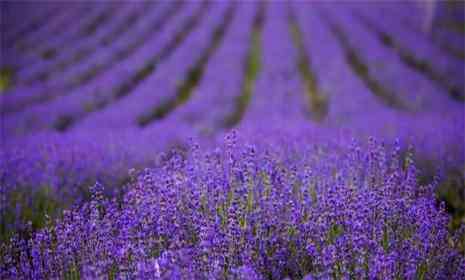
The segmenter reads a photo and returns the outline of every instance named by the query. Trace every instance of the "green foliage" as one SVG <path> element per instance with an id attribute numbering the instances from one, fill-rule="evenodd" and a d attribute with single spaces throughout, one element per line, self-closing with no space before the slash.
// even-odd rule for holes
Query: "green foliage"
<path id="1" fill-rule="evenodd" d="M 389 248 L 389 230 L 387 226 L 385 226 L 383 230 L 382 245 L 383 248 L 386 253 L 388 252 Z"/>
<path id="2" fill-rule="evenodd" d="M 465 177 L 460 171 L 456 170 L 448 173 L 446 177 L 447 179 L 439 186 L 437 191 L 439 199 L 446 202 L 446 207 L 448 211 L 452 214 L 452 219 L 451 226 L 453 229 L 458 228 L 461 224 L 465 223 Z"/>
<path id="3" fill-rule="evenodd" d="M 80 272 L 76 265 L 72 265 L 74 266 L 71 266 L 68 272 L 63 275 L 63 278 L 66 280 L 77 280 L 81 279 Z"/>
<path id="4" fill-rule="evenodd" d="M 12 225 L 16 222 L 23 224 L 30 222 L 33 231 L 45 226 L 50 222 L 49 217 L 53 217 L 57 215 L 64 206 L 60 203 L 58 199 L 54 197 L 52 190 L 49 186 L 43 186 L 36 190 L 31 191 L 31 187 L 25 187 L 19 188 L 9 195 L 9 204 L 2 214 L 2 218 L 0 222 L 0 240 L 8 240 L 14 233 L 8 225 Z M 25 234 L 21 232 L 17 232 L 20 234 Z"/>
<path id="5" fill-rule="evenodd" d="M 428 268 L 426 263 L 424 262 L 420 264 L 417 268 L 417 278 L 415 279 L 424 280 L 427 272 L 427 268 Z"/>
<path id="6" fill-rule="evenodd" d="M 329 102 L 327 97 L 321 93 L 318 87 L 316 78 L 310 66 L 310 59 L 306 53 L 306 49 L 302 36 L 301 31 L 295 20 L 291 20 L 290 27 L 291 35 L 299 53 L 297 64 L 298 64 L 299 71 L 305 83 L 305 90 L 310 102 L 309 107 L 313 118 L 318 121 L 322 120 L 326 115 L 328 110 Z"/>
<path id="7" fill-rule="evenodd" d="M 246 63 L 244 80 L 243 84 L 242 93 L 236 100 L 236 110 L 225 122 L 225 127 L 232 127 L 239 122 L 242 118 L 250 101 L 256 80 L 260 71 L 261 67 L 261 55 L 262 51 L 261 40 L 261 32 L 259 27 L 255 27 L 252 33 L 251 40 L 251 44 L 249 49 L 249 53 L 247 57 Z"/>
<path id="8" fill-rule="evenodd" d="M 13 71 L 10 69 L 1 69 L 0 72 L 0 93 L 4 92 L 4 91 L 10 87 L 13 79 Z"/>
<path id="9" fill-rule="evenodd" d="M 328 234 L 328 239 L 327 239 L 330 244 L 333 244 L 339 236 L 343 234 L 344 231 L 342 226 L 338 224 L 334 223 L 330 228 Z"/>

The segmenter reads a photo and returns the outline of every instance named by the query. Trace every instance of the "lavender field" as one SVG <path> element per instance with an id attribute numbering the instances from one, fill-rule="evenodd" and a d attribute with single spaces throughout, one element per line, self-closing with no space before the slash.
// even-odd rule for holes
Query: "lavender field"
<path id="1" fill-rule="evenodd" d="M 0 279 L 425 279 L 465 279 L 465 7 L 461 1 L 191 1 L 1 1 L 0 118 Z"/>

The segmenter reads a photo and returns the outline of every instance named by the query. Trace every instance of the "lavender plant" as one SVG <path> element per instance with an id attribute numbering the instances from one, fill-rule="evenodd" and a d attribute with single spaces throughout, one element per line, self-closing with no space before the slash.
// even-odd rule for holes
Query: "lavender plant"
<path id="1" fill-rule="evenodd" d="M 365 148 L 353 141 L 339 140 L 320 145 L 301 145 L 291 139 L 283 139 L 284 145 L 275 146 L 272 141 L 245 142 L 232 133 L 226 135 L 224 143 L 213 150 L 204 150 L 193 144 L 188 152 L 176 152 L 159 168 L 147 169 L 132 178 L 122 202 L 104 197 L 102 185 L 97 183 L 91 190 L 93 199 L 81 207 L 65 211 L 63 219 L 55 221 L 52 226 L 32 234 L 29 240 L 12 239 L 10 243 L 3 246 L 1 261 L 1 278 L 150 278 L 281 279 L 286 277 L 311 279 L 344 278 L 394 279 L 462 279 L 465 275 L 465 259 L 455 246 L 459 241 L 459 232 L 455 235 L 447 230 L 449 218 L 442 203 L 437 203 L 434 193 L 436 183 L 419 185 L 416 178 L 418 171 L 411 157 L 400 158 L 398 145 L 391 152 L 372 138 Z"/>

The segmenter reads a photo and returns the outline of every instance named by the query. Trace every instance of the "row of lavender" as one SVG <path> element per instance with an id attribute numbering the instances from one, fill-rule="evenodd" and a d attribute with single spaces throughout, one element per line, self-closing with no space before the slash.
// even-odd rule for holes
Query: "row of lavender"
<path id="1" fill-rule="evenodd" d="M 163 49 L 163 44 L 168 45 L 180 35 L 183 30 L 190 25 L 197 28 L 184 37 L 185 44 L 177 45 L 165 52 L 163 63 L 157 64 L 157 75 L 150 77 L 137 85 L 135 92 L 125 98 L 124 102 L 119 102 L 107 108 L 101 108 L 100 114 L 90 114 L 88 126 L 85 121 L 71 132 L 63 134 L 48 132 L 37 133 L 29 137 L 9 139 L 2 157 L 3 182 L 2 187 L 5 211 L 12 212 L 22 211 L 21 207 L 15 209 L 16 200 L 11 198 L 19 191 L 33 189 L 41 192 L 45 187 L 54 199 L 64 200 L 83 196 L 82 187 L 97 179 L 108 183 L 119 184 L 127 177 L 129 167 L 139 167 L 143 164 L 156 163 L 158 158 L 164 158 L 157 153 L 176 143 L 174 135 L 160 134 L 165 129 L 156 127 L 147 127 L 143 132 L 137 127 L 133 116 L 142 108 L 148 111 L 159 102 L 174 97 L 177 93 L 177 80 L 182 81 L 188 73 L 189 69 L 203 53 L 192 53 L 189 49 L 195 46 L 206 50 L 210 40 L 226 11 L 225 5 L 216 5 L 209 7 L 199 3 L 188 3 L 186 7 L 179 12 L 178 23 L 171 22 L 160 30 L 159 41 L 154 41 L 146 46 L 145 54 L 159 56 L 154 45 Z M 250 21 L 254 15 L 254 6 L 246 6 L 239 10 L 249 15 L 249 22 L 240 23 L 237 17 L 219 52 L 228 52 L 228 48 L 237 48 L 233 41 L 237 39 L 244 50 L 247 46 L 247 36 Z M 80 111 L 80 100 L 91 97 L 77 91 L 70 99 L 69 104 L 63 101 L 44 104 L 42 117 L 48 120 L 53 116 L 53 107 L 60 111 L 68 104 L 67 110 L 61 111 L 70 114 L 72 108 Z M 218 56 L 209 60 L 208 69 L 215 70 L 215 65 L 222 66 L 225 56 Z M 209 17 L 198 26 L 194 25 L 206 8 L 210 9 Z M 164 95 L 151 97 L 155 84 Z M 199 86 L 208 83 L 207 77 L 214 78 L 207 73 Z M 6 124 L 19 125 L 19 121 L 6 119 Z M 241 78 L 240 60 L 239 60 L 235 72 Z M 28 205 L 34 203 L 34 196 L 26 196 Z M 189 130 L 175 130 L 187 135 L 192 134 Z M 166 127 L 174 127 L 173 120 L 165 123 Z M 10 223 L 5 219 L 7 226 L 17 227 L 16 223 Z M 149 99 L 154 99 L 152 103 L 147 103 Z M 9 213 L 17 217 L 19 213 Z M 140 69 L 145 62 L 141 60 Z M 232 7 L 228 7 L 227 11 L 232 11 Z M 138 67 L 133 62 L 131 67 Z M 130 57 L 138 61 L 137 57 Z M 131 59 L 126 63 L 130 65 Z"/>
<path id="2" fill-rule="evenodd" d="M 30 85 L 18 81 L 18 85 L 12 88 L 6 92 L 4 102 L 6 106 L 5 114 L 9 115 L 16 112 L 21 116 L 38 110 L 42 107 L 61 99 L 69 98 L 78 92 L 85 91 L 89 95 L 97 95 L 101 91 L 103 96 L 115 86 L 115 81 L 128 79 L 128 72 L 137 70 L 138 65 L 131 66 L 130 61 L 147 60 L 152 54 L 146 47 L 153 45 L 159 30 L 173 15 L 178 9 L 178 5 L 167 3 L 153 10 L 147 9 L 148 11 L 140 21 L 135 22 L 131 28 L 124 31 L 117 38 L 106 45 L 104 39 L 97 40 L 93 50 L 84 56 L 77 55 L 79 59 L 67 67 L 56 69 L 57 73 L 44 82 L 39 81 Z M 110 88 L 98 86 L 104 82 L 110 83 Z M 43 69 L 45 62 L 39 61 L 38 69 Z M 76 56 L 76 52 L 69 50 L 71 56 Z M 53 74 L 53 70 L 44 73 Z M 14 76 L 20 76 L 20 72 Z M 90 103 L 88 107 L 92 108 Z"/>
<path id="3" fill-rule="evenodd" d="M 79 208 L 64 212 L 64 216 L 51 227 L 38 231 L 29 241 L 14 239 L 2 248 L 0 276 L 5 279 L 26 278 L 80 278 L 201 279 L 205 278 L 220 279 L 232 277 L 240 279 L 281 279 L 286 277 L 311 279 L 346 278 L 393 279 L 462 279 L 465 275 L 465 260 L 458 250 L 465 227 L 452 234 L 446 229 L 450 219 L 442 203 L 438 208 L 434 193 L 436 183 L 422 186 L 416 182 L 417 168 L 409 156 L 405 162 L 399 158 L 399 146 L 391 153 L 372 139 L 368 149 L 348 140 L 347 135 L 331 137 L 322 142 L 319 129 L 309 126 L 302 135 L 294 129 L 243 133 L 244 139 L 263 139 L 252 141 L 236 140 L 235 133 L 228 134 L 224 143 L 213 150 L 192 144 L 186 152 L 176 152 L 159 168 L 147 169 L 137 177 L 132 177 L 121 202 L 105 198 L 102 186 L 98 184 L 91 189 L 93 199 Z"/>
<path id="4" fill-rule="evenodd" d="M 451 54 L 459 59 L 465 59 L 464 53 L 465 39 L 463 35 L 465 20 L 464 3 L 459 1 L 440 1 L 429 3 L 434 5 L 428 6 L 433 9 L 428 12 L 431 20 L 429 23 L 421 20 L 421 17 L 412 16 L 412 13 L 408 14 L 408 11 L 414 10 L 419 8 L 417 4 L 422 4 L 417 2 L 412 1 L 403 3 L 399 2 L 382 3 L 382 8 L 391 15 L 395 14 L 399 15 L 401 13 L 407 16 L 402 16 L 402 21 L 407 23 L 408 28 L 422 31 L 423 35 L 430 38 L 438 47 Z M 402 9 L 398 8 L 402 5 Z"/>
<path id="5" fill-rule="evenodd" d="M 134 77 L 123 77 L 128 74 L 123 71 L 113 68 L 103 77 L 99 77 L 92 86 L 83 88 L 79 87 L 75 91 L 74 97 L 64 97 L 51 102 L 47 102 L 41 106 L 33 106 L 32 109 L 27 108 L 26 112 L 7 118 L 6 125 L 6 133 L 10 135 L 23 134 L 38 130 L 49 129 L 67 129 L 73 122 L 101 109 L 111 103 L 122 95 L 126 95 L 132 88 L 127 89 L 124 85 L 130 84 Z M 368 34 L 359 34 L 363 36 L 359 38 L 353 29 L 345 31 L 351 34 L 350 38 L 358 38 L 353 42 L 365 42 L 354 47 L 362 49 L 361 54 L 365 56 L 365 63 L 373 74 L 373 78 L 386 87 L 390 87 L 388 95 L 405 95 L 405 101 L 403 96 L 389 97 L 393 99 L 398 99 L 403 102 L 397 105 L 413 110 L 435 110 L 438 105 L 443 108 L 439 111 L 448 110 L 452 102 L 443 102 L 443 89 L 434 85 L 423 76 L 403 65 L 396 56 L 394 52 L 383 51 L 383 46 L 373 38 Z M 30 89 L 19 88 L 16 92 L 5 94 L 4 102 L 6 111 L 24 102 L 28 104 L 35 99 L 47 101 L 49 93 L 41 92 L 36 92 Z M 460 63 L 450 63 L 449 59 L 440 65 L 459 65 L 447 73 L 453 73 L 456 78 L 454 83 L 461 84 L 461 79 Z M 131 68 L 133 72 L 138 73 L 147 68 L 152 70 L 155 63 L 151 63 L 147 66 L 143 64 Z M 135 57 L 130 56 L 126 61 L 130 62 L 135 60 L 144 59 L 152 60 L 153 56 Z M 124 80 L 129 80 L 121 86 L 115 85 L 115 77 L 120 77 Z M 57 93 L 58 97 L 63 94 L 71 95 L 71 91 L 67 89 Z M 391 81 L 400 81 L 399 77 L 410 77 L 405 81 L 393 83 Z M 358 26 L 353 21 L 349 21 L 350 26 Z M 47 87 L 47 92 L 55 92 Z M 421 88 L 421 93 L 414 93 Z M 375 56 L 377 60 L 370 61 Z M 79 94 L 85 90 L 86 94 Z M 456 104 L 451 107 L 461 106 Z M 149 42 L 150 45 L 157 42 Z M 392 61 L 397 62 L 390 65 Z M 165 33 L 170 34 L 171 30 Z"/>
<path id="6" fill-rule="evenodd" d="M 363 140 L 360 146 L 346 139 L 375 135 L 388 143 L 399 136 L 403 145 L 414 143 L 418 153 L 448 168 L 463 166 L 463 107 L 432 86 L 399 62 L 390 73 L 410 73 L 412 87 L 422 85 L 425 91 L 419 102 L 397 91 L 391 91 L 415 110 L 387 106 L 374 93 L 366 76 L 361 78 L 355 74 L 347 54 L 353 48 L 361 58 L 368 51 L 343 38 L 340 34 L 351 34 L 369 42 L 374 38 L 362 27 L 340 31 L 348 24 L 358 26 L 347 10 L 331 6 L 297 3 L 290 6 L 274 3 L 264 6 L 242 3 L 201 5 L 188 3 L 179 13 L 178 23 L 163 25 L 157 40 L 146 46 L 153 69 L 124 95 L 106 101 L 95 110 L 82 110 L 82 99 L 97 103 L 91 94 L 78 91 L 63 102 L 66 110 L 60 111 L 61 98 L 52 101 L 50 109 L 25 109 L 24 114 L 43 123 L 36 131 L 47 131 L 11 141 L 2 159 L 9 188 L 49 185 L 57 195 L 79 192 L 78 188 L 91 180 L 108 178 L 109 192 L 114 192 L 117 182 L 128 175 L 127 168 L 148 164 L 155 167 L 132 177 L 121 193 L 124 203 L 103 199 L 97 185 L 91 202 L 67 213 L 51 227 L 37 233 L 29 242 L 14 240 L 2 250 L 2 272 L 5 278 L 108 277 L 218 278 L 236 275 L 240 278 L 250 279 L 312 276 L 316 277 L 423 278 L 461 278 L 464 261 L 458 254 L 460 232 L 450 236 L 445 227 L 450 220 L 442 208 L 437 207 L 434 192 L 437 182 L 424 186 L 416 182 L 417 173 L 410 156 L 404 164 L 398 154 L 405 146 L 383 147 L 371 141 L 368 147 Z M 289 12 L 294 16 L 303 37 L 307 62 L 317 83 L 316 89 L 326 100 L 328 108 L 323 119 L 312 121 L 304 86 L 308 77 L 299 75 L 299 50 L 293 43 L 289 27 Z M 240 85 L 248 82 L 242 66 L 254 60 L 254 47 L 259 49 L 259 73 L 253 81 L 252 95 L 238 128 L 243 139 L 235 144 L 233 133 L 223 145 L 222 132 L 224 122 L 239 109 L 225 106 L 243 97 Z M 188 101 L 177 102 L 165 118 L 159 120 L 152 110 L 178 99 L 184 84 L 192 79 L 192 72 L 201 74 L 193 89 L 188 86 Z M 63 134 L 52 133 L 54 118 L 69 111 L 77 121 Z M 28 124 L 15 114 L 5 122 L 8 135 L 16 134 L 9 128 Z M 391 87 L 379 72 L 369 73 L 369 78 Z M 201 148 L 185 142 L 191 136 L 199 138 Z M 135 73 L 147 64 L 128 61 Z M 392 58 L 392 49 L 377 46 Z"/>
<path id="7" fill-rule="evenodd" d="M 67 99 L 63 98 L 40 106 L 40 110 L 30 109 L 31 114 L 24 123 L 29 126 L 23 130 L 34 130 L 35 126 L 30 123 L 42 120 L 44 124 L 56 123 L 55 111 L 66 112 L 67 117 L 79 118 L 82 114 L 90 116 L 78 125 L 75 131 L 87 131 L 76 136 L 50 138 L 46 132 L 43 136 L 14 141 L 14 145 L 22 148 L 9 150 L 3 162 L 5 166 L 6 189 L 22 186 L 36 185 L 42 187 L 60 188 L 68 192 L 68 188 L 63 186 L 62 173 L 76 174 L 88 180 L 65 180 L 75 186 L 81 186 L 82 182 L 92 181 L 96 178 L 126 178 L 126 172 L 114 172 L 107 162 L 120 162 L 122 166 L 139 166 L 147 160 L 148 156 L 142 156 L 140 161 L 121 161 L 128 153 L 123 152 L 131 141 L 125 142 L 118 138 L 129 139 L 133 130 L 140 130 L 137 126 L 137 116 L 143 116 L 153 108 L 176 95 L 177 85 L 175 80 L 185 80 L 183 72 L 189 69 L 189 59 L 193 65 L 196 59 L 188 50 L 195 45 L 194 40 L 204 45 L 209 40 L 203 40 L 200 33 L 192 33 L 179 47 L 176 51 L 157 67 L 156 75 L 151 75 L 136 87 L 131 94 L 106 108 L 98 107 L 98 113 L 82 109 L 82 104 L 91 104 L 102 98 L 78 91 Z M 341 54 L 342 50 L 335 38 L 316 13 L 312 16 L 298 16 L 306 38 L 307 51 L 321 91 L 328 94 L 327 98 L 330 104 L 325 123 L 333 127 L 349 127 L 353 130 L 357 128 L 365 134 L 376 135 L 393 138 L 398 137 L 415 142 L 416 148 L 424 158 L 439 160 L 447 168 L 460 166 L 463 161 L 463 146 L 460 142 L 463 133 L 462 106 L 450 100 L 427 80 L 400 63 L 389 71 L 376 71 L 372 76 L 395 73 L 399 86 L 423 88 L 425 96 L 416 97 L 417 102 L 407 99 L 406 104 L 418 109 L 419 113 L 412 115 L 388 109 L 378 102 L 371 92 L 365 88 L 347 66 L 347 62 Z M 145 143 L 156 140 L 162 148 L 151 148 L 157 151 L 164 150 L 167 146 L 182 142 L 189 135 L 196 134 L 192 129 L 193 125 L 200 126 L 202 131 L 215 131 L 228 114 L 223 106 L 218 106 L 221 115 L 213 128 L 203 127 L 199 122 L 199 114 L 207 112 L 204 107 L 216 107 L 209 104 L 213 99 L 205 95 L 214 84 L 222 86 L 224 75 L 218 75 L 220 80 L 213 83 L 207 73 L 204 78 L 206 86 L 199 85 L 197 91 L 187 105 L 178 110 L 167 119 L 144 128 L 144 140 L 138 141 Z M 86 137 L 96 150 L 102 149 L 100 153 L 87 155 L 88 159 L 62 152 L 70 144 L 79 146 L 81 139 Z M 219 96 L 221 104 L 231 103 L 239 91 L 233 87 L 240 84 L 241 75 L 238 64 L 233 72 L 239 76 L 227 79 L 232 86 L 223 87 L 232 92 L 231 97 Z M 345 24 L 353 28 L 345 32 L 360 40 L 354 42 L 374 41 L 372 36 L 357 37 L 356 21 Z M 31 151 L 41 150 L 39 142 L 57 146 L 52 157 L 45 147 L 43 152 L 35 153 L 34 157 L 30 157 Z M 17 113 L 10 121 L 7 117 L 6 126 L 7 136 L 9 123 L 15 130 L 22 126 Z M 172 38 L 176 24 L 170 24 L 171 28 L 161 28 L 160 38 Z M 108 134 L 103 134 L 98 138 L 109 138 L 103 141 L 95 141 L 94 131 L 97 127 L 99 131 L 109 127 L 114 131 Z M 360 54 L 365 55 L 370 51 L 379 51 L 384 49 L 378 44 L 371 48 L 362 48 Z M 337 49 L 328 49 L 312 42 L 312 36 L 318 39 L 313 42 L 326 42 Z M 156 83 L 161 92 L 153 97 L 148 96 Z M 17 174 L 29 174 L 21 170 L 29 166 L 35 176 Z M 428 102 L 443 106 L 436 108 L 420 104 Z M 88 144 L 83 144 L 80 154 L 85 154 Z M 182 110 L 196 110 L 183 117 Z M 214 59 L 206 68 L 214 71 Z M 365 110 L 361 115 L 361 107 L 372 109 L 370 113 Z M 338 58 L 330 60 L 335 64 L 326 63 L 330 56 Z M 197 32 L 209 32 L 200 26 Z M 415 135 L 410 134 L 412 126 L 416 128 Z M 235 40 L 243 43 L 242 50 L 248 40 Z M 376 65 L 376 62 L 364 61 L 368 65 Z M 385 127 L 377 126 L 378 122 L 386 123 Z M 132 155 L 145 154 L 145 152 L 135 153 L 130 149 Z M 384 54 L 393 55 L 385 47 Z M 225 59 L 220 57 L 218 64 L 223 64 Z M 400 79 L 404 75 L 409 75 L 410 79 Z M 176 130 L 169 128 L 174 126 L 184 128 Z M 313 26 L 321 26 L 322 28 L 305 29 Z M 438 123 L 435 125 L 423 125 L 429 122 Z M 306 24 L 307 17 L 314 23 Z M 348 82 L 340 83 L 341 76 Z M 342 91 L 353 92 L 350 96 Z M 162 136 L 158 136 L 158 131 L 163 131 Z M 85 172 L 86 165 L 91 172 Z M 210 114 L 204 119 L 211 120 Z M 222 45 L 230 45 L 229 41 Z M 293 89 L 301 93 L 301 89 Z M 185 18 L 180 15 L 181 21 Z M 112 77 L 113 72 L 107 75 Z M 327 53 L 321 53 L 324 49 Z"/>

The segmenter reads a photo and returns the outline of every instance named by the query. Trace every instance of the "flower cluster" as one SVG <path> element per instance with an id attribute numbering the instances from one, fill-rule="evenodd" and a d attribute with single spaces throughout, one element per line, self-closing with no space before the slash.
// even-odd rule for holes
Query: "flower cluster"
<path id="1" fill-rule="evenodd" d="M 102 186 L 98 184 L 91 188 L 92 200 L 81 207 L 67 211 L 55 224 L 32 235 L 29 240 L 13 240 L 3 248 L 1 259 L 1 276 L 6 279 L 15 278 L 107 278 L 260 279 L 304 278 L 308 279 L 349 278 L 392 279 L 462 279 L 465 275 L 465 259 L 453 246 L 458 237 L 447 231 L 449 219 L 442 203 L 437 203 L 434 194 L 435 184 L 420 185 L 417 181 L 418 172 L 410 155 L 402 159 L 397 148 L 388 149 L 371 138 L 365 148 L 354 141 L 344 144 L 329 143 L 325 145 L 303 146 L 290 141 L 286 145 L 274 146 L 263 141 L 254 143 L 244 141 L 229 133 L 225 142 L 214 150 L 203 151 L 193 144 L 188 151 L 173 151 L 160 167 L 145 170 L 131 179 L 124 197 L 121 201 L 105 198 Z"/>

